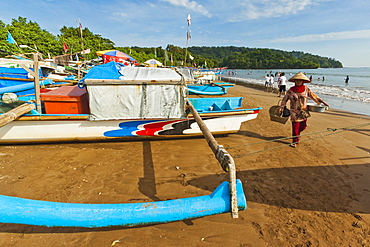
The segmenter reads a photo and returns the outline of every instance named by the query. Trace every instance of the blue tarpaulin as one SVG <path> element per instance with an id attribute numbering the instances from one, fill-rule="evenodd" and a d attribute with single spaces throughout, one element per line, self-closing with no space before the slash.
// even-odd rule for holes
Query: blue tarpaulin
<path id="1" fill-rule="evenodd" d="M 81 81 L 82 82 L 86 79 L 120 79 L 121 75 L 119 71 L 124 65 L 111 61 L 111 62 L 93 67 L 88 73 Z"/>

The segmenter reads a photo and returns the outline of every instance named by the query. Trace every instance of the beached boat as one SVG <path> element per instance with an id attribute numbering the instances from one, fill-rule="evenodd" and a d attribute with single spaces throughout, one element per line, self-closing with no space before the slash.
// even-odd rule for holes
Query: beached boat
<path id="1" fill-rule="evenodd" d="M 44 112 L 40 113 L 34 110 L 22 116 L 0 128 L 0 143 L 66 142 L 77 141 L 128 140 L 178 138 L 197 136 L 203 135 L 191 113 L 186 109 L 188 105 L 196 101 L 186 96 L 186 84 L 182 83 L 182 78 L 175 70 L 160 68 L 126 67 L 120 68 L 120 73 L 114 76 L 105 69 L 116 69 L 115 63 L 109 66 L 102 64 L 102 69 L 94 68 L 91 75 L 84 79 L 85 88 L 79 88 L 75 86 L 64 86 L 41 95 L 44 108 Z M 231 98 L 196 99 L 206 103 L 194 103 L 196 109 L 212 133 L 218 135 L 237 133 L 242 123 L 256 118 L 261 108 L 238 109 L 242 103 L 234 104 Z M 103 77 L 108 79 L 91 79 L 97 77 Z M 122 79 L 112 79 L 116 76 Z M 238 98 L 238 102 L 242 99 Z"/>
<path id="2" fill-rule="evenodd" d="M 197 81 L 201 84 L 205 84 L 213 82 L 215 79 L 216 81 L 216 73 L 210 70 L 194 70 L 193 73 L 194 76 Z"/>
<path id="3" fill-rule="evenodd" d="M 218 82 L 214 81 L 214 78 L 215 72 L 211 71 L 212 75 L 212 77 L 211 77 L 206 80 L 200 79 L 201 77 L 198 76 L 193 73 L 199 73 L 188 68 L 177 68 L 177 69 L 183 76 L 186 82 L 188 89 L 189 94 L 192 95 L 220 95 L 227 94 L 229 88 L 233 87 L 236 84 L 225 82 Z M 207 73 L 209 72 L 205 72 L 203 73 Z"/>
<path id="4" fill-rule="evenodd" d="M 203 84 L 189 84 L 187 85 L 188 87 L 189 94 L 196 95 L 220 95 L 227 94 L 229 88 L 233 87 L 235 85 L 231 83 L 225 83 L 211 82 L 213 83 Z"/>
<path id="5" fill-rule="evenodd" d="M 34 89 L 34 77 L 29 73 L 34 71 L 33 68 L 29 68 L 34 61 L 23 59 L 24 60 L 16 59 L 0 59 L 0 96 L 6 93 L 15 93 L 18 95 L 24 95 L 35 94 Z M 40 81 L 39 85 L 43 87 L 52 84 L 56 85 L 71 84 L 75 81 L 74 77 L 70 76 L 58 77 L 51 77 L 55 74 L 51 74 L 55 71 L 55 68 L 44 63 L 38 71 L 38 76 Z M 15 66 L 22 66 L 25 68 L 20 68 Z"/>
<path id="6" fill-rule="evenodd" d="M 28 68 L 33 71 L 33 70 L 34 69 L 29 67 L 33 65 L 33 61 L 28 59 L 8 59 L 0 58 L 0 79 L 3 80 L 13 80 L 17 79 L 21 81 L 33 81 L 33 77 L 30 73 L 20 66 L 23 66 Z M 45 79 L 49 75 L 55 71 L 55 67 L 49 65 L 44 62 L 40 62 L 39 74 L 40 78 L 40 79 L 44 77 Z"/>
<path id="7" fill-rule="evenodd" d="M 51 227 L 84 227 L 89 228 L 119 226 L 137 226 L 149 224 L 163 223 L 231 212 L 233 218 L 238 218 L 238 211 L 246 209 L 246 201 L 241 182 L 236 179 L 236 171 L 233 159 L 222 146 L 217 143 L 211 133 L 235 133 L 242 122 L 256 118 L 260 108 L 235 110 L 241 106 L 242 97 L 216 98 L 188 98 L 186 94 L 186 85 L 181 75 L 176 70 L 166 69 L 125 67 L 120 69 L 120 79 L 116 79 L 106 68 L 117 69 L 115 63 L 103 66 L 104 70 L 96 69 L 85 79 L 81 88 L 74 86 L 65 86 L 42 95 L 45 114 L 34 111 L 35 105 L 26 103 L 0 116 L 0 143 L 9 143 L 69 141 L 133 138 L 171 137 L 204 135 L 209 145 L 223 169 L 229 173 L 230 182 L 223 182 L 211 195 L 152 202 L 138 203 L 95 204 L 91 203 L 71 203 L 43 201 L 0 195 L 0 223 L 24 224 Z M 108 79 L 95 79 L 102 76 Z"/>

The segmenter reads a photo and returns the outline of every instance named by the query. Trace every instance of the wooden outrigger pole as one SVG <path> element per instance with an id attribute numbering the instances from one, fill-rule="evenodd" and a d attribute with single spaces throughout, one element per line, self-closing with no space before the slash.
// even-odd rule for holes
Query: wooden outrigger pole
<path id="1" fill-rule="evenodd" d="M 38 54 L 33 54 L 33 65 L 34 71 L 30 70 L 29 68 L 22 64 L 20 64 L 21 67 L 31 74 L 34 78 L 35 100 L 36 100 L 36 110 L 41 113 L 42 111 L 40 94 L 40 90 L 39 73 L 39 67 Z"/>
<path id="2" fill-rule="evenodd" d="M 231 210 L 232 218 L 238 218 L 238 205 L 236 191 L 236 173 L 235 164 L 233 159 L 231 155 L 226 151 L 222 145 L 219 145 L 206 125 L 203 121 L 194 107 L 188 100 L 187 105 L 198 125 L 207 141 L 215 156 L 219 162 L 224 171 L 229 172 L 229 183 L 231 206 Z"/>

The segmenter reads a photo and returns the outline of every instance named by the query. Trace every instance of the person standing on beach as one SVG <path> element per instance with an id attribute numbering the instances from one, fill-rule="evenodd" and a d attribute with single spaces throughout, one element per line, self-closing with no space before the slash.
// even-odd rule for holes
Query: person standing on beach
<path id="1" fill-rule="evenodd" d="M 292 123 L 292 143 L 289 145 L 294 148 L 295 148 L 299 142 L 301 132 L 305 130 L 307 126 L 307 118 L 311 115 L 306 111 L 307 107 L 307 98 L 309 97 L 313 100 L 318 104 L 323 104 L 326 106 L 330 106 L 321 99 L 308 88 L 308 87 L 303 84 L 312 82 L 301 72 L 299 72 L 288 80 L 295 83 L 295 85 L 289 89 L 284 97 L 281 102 L 280 107 L 280 111 L 282 111 L 286 105 L 288 100 L 290 101 L 290 119 Z"/>
<path id="2" fill-rule="evenodd" d="M 286 79 L 285 74 L 286 73 L 282 72 L 278 80 L 278 86 L 279 88 L 278 97 L 281 97 L 281 95 L 285 95 L 286 89 L 286 83 L 287 77 Z"/>
<path id="3" fill-rule="evenodd" d="M 345 79 L 345 83 L 348 83 L 349 81 L 349 76 L 347 75 Z"/>
<path id="4" fill-rule="evenodd" d="M 270 77 L 268 73 L 265 77 L 265 89 L 267 93 L 269 89 L 269 87 Z"/>
<path id="5" fill-rule="evenodd" d="M 270 74 L 269 87 L 269 88 L 271 91 L 272 94 L 274 90 L 273 85 L 274 87 L 274 75 L 272 74 Z"/>

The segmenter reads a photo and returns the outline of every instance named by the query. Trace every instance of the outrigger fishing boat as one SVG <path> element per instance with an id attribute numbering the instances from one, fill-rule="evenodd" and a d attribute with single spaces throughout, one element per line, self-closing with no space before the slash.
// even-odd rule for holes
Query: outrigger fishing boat
<path id="1" fill-rule="evenodd" d="M 41 95 L 45 112 L 36 112 L 34 104 L 24 104 L 0 116 L 0 143 L 18 143 L 39 142 L 126 139 L 165 137 L 182 137 L 198 135 L 204 135 L 209 145 L 223 169 L 229 173 L 230 181 L 225 181 L 210 195 L 155 202 L 102 204 L 70 203 L 43 201 L 0 195 L 0 223 L 24 224 L 51 227 L 84 227 L 89 228 L 119 226 L 135 226 L 176 221 L 230 212 L 233 218 L 238 218 L 238 211 L 246 209 L 246 201 L 241 181 L 236 179 L 236 171 L 233 159 L 222 146 L 217 143 L 212 134 L 236 133 L 242 122 L 256 118 L 261 108 L 245 109 L 234 109 L 241 106 L 242 97 L 217 98 L 188 98 L 183 77 L 175 70 L 167 69 L 128 67 L 120 68 L 119 79 L 107 72 L 106 66 L 115 72 L 116 64 L 104 65 L 103 70 L 93 69 L 80 86 L 65 86 Z M 107 79 L 96 79 L 101 76 Z"/>
<path id="2" fill-rule="evenodd" d="M 213 83 L 203 84 L 189 84 L 188 87 L 189 94 L 194 95 L 222 95 L 227 94 L 229 88 L 234 87 L 234 84 L 225 82 L 226 83 L 215 82 L 211 82 Z"/>
<path id="3" fill-rule="evenodd" d="M 129 140 L 178 138 L 200 136 L 202 133 L 188 108 L 192 103 L 213 135 L 224 135 L 238 132 L 242 123 L 256 118 L 261 108 L 241 109 L 242 103 L 242 97 L 197 98 L 188 98 L 187 93 L 187 88 L 181 75 L 173 69 L 163 68 L 137 67 L 118 67 L 114 61 L 100 66 L 95 66 L 79 86 L 63 86 L 51 91 L 41 94 L 42 112 L 28 109 L 31 105 L 26 106 L 29 112 L 9 121 L 9 112 L 0 116 L 0 126 L 2 121 L 6 123 L 0 129 L 0 143 L 4 144 L 65 142 L 78 141 Z"/>
<path id="4" fill-rule="evenodd" d="M 19 59 L 0 59 L 0 96 L 7 93 L 14 93 L 19 96 L 31 94 L 35 94 L 34 87 L 34 76 L 30 74 L 34 72 L 33 68 L 28 68 L 33 65 L 33 60 Z M 46 64 L 44 61 L 37 73 L 40 81 L 39 85 L 43 87 L 50 86 L 55 85 L 53 86 L 67 85 L 67 84 L 71 85 L 75 81 L 73 76 L 61 76 L 54 74 L 57 68 Z"/>
<path id="5" fill-rule="evenodd" d="M 229 88 L 233 87 L 236 84 L 225 82 L 215 81 L 215 75 L 214 71 L 204 72 L 201 73 L 209 73 L 203 76 L 199 76 L 199 71 L 194 71 L 188 68 L 179 68 L 179 70 L 184 77 L 187 85 L 188 91 L 190 95 L 210 95 L 208 96 L 217 95 L 222 95 L 227 94 Z M 209 74 L 211 77 L 205 77 Z"/>

